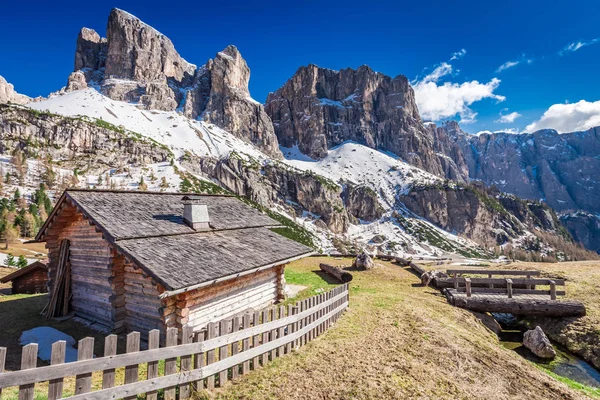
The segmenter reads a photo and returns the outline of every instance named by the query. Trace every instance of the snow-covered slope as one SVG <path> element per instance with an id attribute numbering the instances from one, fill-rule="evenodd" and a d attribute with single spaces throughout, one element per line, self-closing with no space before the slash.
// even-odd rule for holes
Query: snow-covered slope
<path id="1" fill-rule="evenodd" d="M 241 153 L 245 153 L 262 160 L 265 156 L 256 147 L 241 140 L 214 125 L 199 121 L 189 119 L 174 111 L 170 112 L 140 109 L 134 104 L 112 100 L 91 88 L 53 96 L 46 100 L 26 105 L 31 108 L 67 116 L 85 116 L 105 121 L 143 135 L 169 147 L 178 158 L 188 151 L 198 156 L 207 156 L 220 157 L 228 154 L 233 149 Z"/>

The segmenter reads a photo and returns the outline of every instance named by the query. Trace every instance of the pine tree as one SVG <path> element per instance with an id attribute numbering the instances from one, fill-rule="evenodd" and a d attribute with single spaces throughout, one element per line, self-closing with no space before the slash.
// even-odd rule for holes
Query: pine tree
<path id="1" fill-rule="evenodd" d="M 142 176 L 138 185 L 138 190 L 143 191 L 147 191 L 148 189 L 148 188 Z"/>
<path id="2" fill-rule="evenodd" d="M 15 242 L 19 237 L 19 232 L 18 228 L 14 226 L 10 223 L 8 223 L 4 231 L 5 240 L 6 244 L 5 249 L 8 249 L 9 245 L 10 244 Z"/>
<path id="3" fill-rule="evenodd" d="M 28 262 L 24 255 L 20 255 L 16 263 L 16 266 L 21 269 L 27 267 L 28 263 Z"/>
<path id="4" fill-rule="evenodd" d="M 9 267 L 14 267 L 15 265 L 15 261 L 14 256 L 10 253 L 9 253 L 4 261 L 4 265 L 5 265 Z"/>

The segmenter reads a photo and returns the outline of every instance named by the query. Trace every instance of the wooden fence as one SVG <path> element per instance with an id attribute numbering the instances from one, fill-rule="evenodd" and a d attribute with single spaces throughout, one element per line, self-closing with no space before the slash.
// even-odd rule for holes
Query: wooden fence
<path id="1" fill-rule="evenodd" d="M 348 305 L 348 283 L 290 306 L 278 306 L 209 324 L 206 330 L 195 332 L 188 325 L 180 332 L 175 328 L 167 328 L 164 347 L 159 347 L 160 333 L 157 329 L 149 332 L 147 350 L 140 351 L 140 332 L 132 332 L 127 335 L 126 353 L 117 354 L 117 335 L 110 335 L 105 338 L 104 357 L 93 358 L 94 338 L 88 337 L 78 341 L 78 361 L 64 363 L 66 344 L 63 340 L 52 345 L 51 366 L 36 367 L 38 344 L 30 344 L 22 347 L 21 370 L 2 373 L 6 355 L 6 348 L 0 348 L 0 398 L 3 389 L 18 386 L 19 400 L 29 400 L 34 398 L 34 387 L 37 382 L 48 382 L 48 398 L 52 400 L 62 398 L 64 378 L 75 376 L 75 386 L 74 395 L 66 398 L 73 399 L 100 400 L 112 398 L 136 399 L 136 395 L 146 393 L 146 399 L 157 400 L 158 390 L 164 389 L 164 400 L 189 399 L 194 390 L 211 389 L 260 367 L 321 335 L 337 320 Z M 102 372 L 102 388 L 92 391 L 92 372 Z M 124 368 L 123 385 L 114 385 L 117 368 Z M 147 362 L 146 379 L 140 380 L 139 370 Z M 159 366 L 165 370 L 160 377 Z"/>

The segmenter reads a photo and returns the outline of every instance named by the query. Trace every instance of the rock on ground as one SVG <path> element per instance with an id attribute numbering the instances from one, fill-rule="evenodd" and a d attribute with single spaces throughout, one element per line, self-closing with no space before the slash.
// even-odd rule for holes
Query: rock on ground
<path id="1" fill-rule="evenodd" d="M 449 276 L 445 273 L 440 271 L 427 271 L 421 275 L 421 282 L 423 286 L 429 286 L 429 284 L 437 279 L 449 278 L 447 277 Z"/>
<path id="2" fill-rule="evenodd" d="M 374 267 L 374 263 L 371 257 L 366 253 L 360 253 L 356 258 L 353 263 L 353 267 L 361 269 L 369 270 L 373 268 Z"/>
<path id="3" fill-rule="evenodd" d="M 524 337 L 523 344 L 537 356 L 541 358 L 548 359 L 554 359 L 557 355 L 555 350 L 553 346 L 548 338 L 540 327 L 536 325 L 536 328 L 532 330 L 525 332 Z"/>

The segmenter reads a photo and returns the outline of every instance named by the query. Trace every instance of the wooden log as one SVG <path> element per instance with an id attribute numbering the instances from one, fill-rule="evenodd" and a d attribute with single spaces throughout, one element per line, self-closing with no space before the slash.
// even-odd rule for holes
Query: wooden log
<path id="1" fill-rule="evenodd" d="M 342 283 L 346 283 L 352 281 L 353 277 L 349 272 L 345 271 L 341 268 L 336 266 L 323 263 L 320 263 L 320 269 L 330 275 L 334 277 Z"/>
<path id="2" fill-rule="evenodd" d="M 37 363 L 38 343 L 32 343 L 23 347 L 22 351 L 21 364 L 21 370 L 36 368 Z M 25 384 L 19 386 L 19 391 L 18 400 L 34 400 L 34 391 L 35 383 Z"/>
<path id="3" fill-rule="evenodd" d="M 516 315 L 526 315 L 556 317 L 565 317 L 586 316 L 586 311 L 584 304 L 578 301 L 570 300 L 535 300 L 514 298 L 510 299 L 497 296 L 474 296 L 470 298 L 463 296 L 457 296 L 453 298 L 455 306 L 473 311 L 482 312 L 487 312 L 508 313 Z"/>
<path id="4" fill-rule="evenodd" d="M 66 347 L 66 341 L 59 341 L 52 344 L 51 355 L 51 365 L 56 365 L 65 363 Z M 63 386 L 63 378 L 49 380 L 48 397 L 49 400 L 54 400 L 62 398 Z"/>
<path id="5" fill-rule="evenodd" d="M 160 331 L 156 329 L 149 331 L 148 338 L 148 349 L 150 350 L 159 348 L 160 338 Z M 148 362 L 147 371 L 147 379 L 150 380 L 158 377 L 159 373 L 158 366 L 158 361 L 152 361 Z M 146 400 L 157 400 L 158 396 L 157 390 L 151 390 L 146 395 Z"/>
<path id="6" fill-rule="evenodd" d="M 86 337 L 78 342 L 78 361 L 85 360 L 93 358 L 94 342 L 94 337 Z M 92 377 L 92 373 L 85 373 L 76 376 L 75 394 L 89 393 L 91 390 Z"/>

